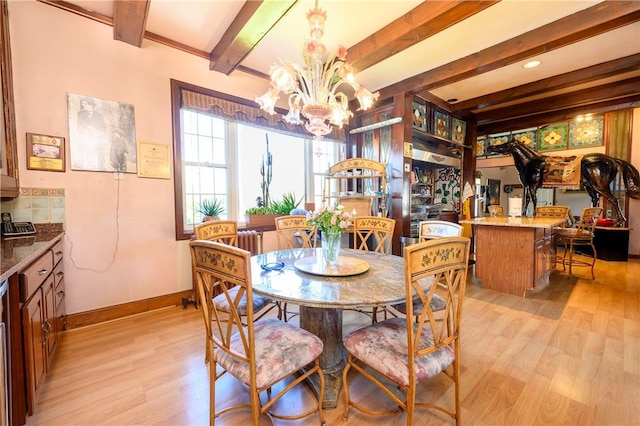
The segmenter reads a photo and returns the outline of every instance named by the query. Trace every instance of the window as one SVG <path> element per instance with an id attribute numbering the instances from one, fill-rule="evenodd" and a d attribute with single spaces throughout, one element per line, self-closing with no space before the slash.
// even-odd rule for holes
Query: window
<path id="1" fill-rule="evenodd" d="M 256 199 L 263 196 L 261 167 L 266 160 L 267 139 L 273 160 L 271 182 L 268 189 L 272 200 L 280 199 L 285 193 L 293 193 L 297 199 L 303 198 L 301 208 L 307 202 L 321 203 L 325 172 L 330 165 L 338 161 L 345 145 L 331 140 L 313 141 L 308 133 L 284 129 L 280 123 L 269 123 L 266 117 L 254 116 L 255 121 L 245 119 L 256 114 L 257 108 L 240 104 L 242 100 L 172 80 L 172 94 L 174 141 L 174 176 L 176 224 L 176 239 L 188 239 L 192 234 L 193 226 L 202 221 L 203 215 L 198 212 L 198 204 L 203 200 L 220 200 L 225 208 L 224 218 L 244 222 L 244 211 L 256 205 Z M 228 111 L 242 111 L 238 117 L 229 117 Z"/>

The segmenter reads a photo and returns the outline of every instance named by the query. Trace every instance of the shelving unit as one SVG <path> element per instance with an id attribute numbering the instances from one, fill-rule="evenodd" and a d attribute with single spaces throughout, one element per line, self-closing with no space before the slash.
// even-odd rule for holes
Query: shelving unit
<path id="1" fill-rule="evenodd" d="M 337 163 L 329 168 L 325 176 L 325 182 L 323 190 L 323 203 L 330 205 L 335 204 L 338 200 L 351 197 L 355 198 L 370 198 L 372 203 L 372 214 L 378 214 L 385 217 L 387 216 L 386 202 L 386 190 L 387 186 L 386 181 L 386 165 L 380 162 L 374 160 L 362 158 L 350 158 Z"/>

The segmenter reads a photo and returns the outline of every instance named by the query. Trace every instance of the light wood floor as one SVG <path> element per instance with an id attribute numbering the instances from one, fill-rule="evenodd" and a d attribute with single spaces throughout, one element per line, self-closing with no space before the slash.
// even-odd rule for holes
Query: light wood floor
<path id="1" fill-rule="evenodd" d="M 581 278 L 554 273 L 547 288 L 524 299 L 481 289 L 471 277 L 468 284 L 462 333 L 461 378 L 462 422 L 468 425 L 639 425 L 640 418 L 640 260 L 625 262 L 597 262 L 595 280 L 590 280 L 587 269 L 576 270 Z M 208 420 L 208 389 L 207 368 L 204 362 L 204 329 L 200 311 L 193 308 L 174 307 L 103 324 L 64 332 L 50 372 L 43 387 L 35 414 L 28 418 L 27 425 L 206 425 Z M 420 393 L 452 401 L 451 382 L 439 379 L 422 387 Z M 218 386 L 218 404 L 245 397 L 243 390 L 230 378 Z M 354 383 L 353 398 L 363 398 L 380 405 L 386 402 L 369 385 Z M 280 407 L 285 410 L 309 403 L 310 393 L 304 385 L 298 393 L 286 398 Z M 414 424 L 427 425 L 454 424 L 451 420 L 422 409 Z M 347 425 L 391 424 L 391 418 L 373 418 L 352 411 Z M 345 314 L 345 332 L 369 321 L 363 315 L 349 312 Z M 342 404 L 338 409 L 325 411 L 328 425 L 342 425 Z M 218 424 L 250 424 L 249 417 L 242 413 L 221 419 Z M 302 422 L 285 424 L 315 424 L 317 416 Z"/>

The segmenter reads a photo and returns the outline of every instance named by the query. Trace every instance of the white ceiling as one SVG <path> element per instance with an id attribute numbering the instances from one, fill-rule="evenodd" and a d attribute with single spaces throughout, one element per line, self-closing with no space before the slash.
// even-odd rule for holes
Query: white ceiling
<path id="1" fill-rule="evenodd" d="M 360 72 L 356 78 L 372 92 L 505 41 L 597 4 L 600 0 L 570 0 L 566 1 L 544 0 L 503 0 L 480 12 Z M 523 60 L 486 73 L 434 89 L 431 93 L 444 100 L 455 98 L 461 101 L 630 55 L 640 53 L 640 21 L 528 59 L 540 59 L 543 65 L 533 69 L 522 69 Z M 211 52 L 244 4 L 243 0 L 203 0 L 197 1 L 151 0 L 146 25 L 147 31 L 205 52 Z M 329 49 L 342 45 L 349 48 L 423 3 L 417 0 L 321 0 L 318 5 L 328 13 L 324 40 Z M 308 26 L 305 15 L 313 6 L 312 0 L 299 0 L 242 62 L 242 66 L 267 74 L 271 65 L 280 57 L 301 61 L 302 42 L 308 33 Z M 67 2 L 88 9 L 109 17 L 113 17 L 112 0 L 88 1 L 76 1 Z M 144 40 L 142 50 L 152 41 Z"/>

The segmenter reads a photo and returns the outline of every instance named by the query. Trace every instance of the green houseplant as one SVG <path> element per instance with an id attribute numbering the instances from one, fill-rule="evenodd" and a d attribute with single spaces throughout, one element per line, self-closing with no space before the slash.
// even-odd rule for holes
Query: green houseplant
<path id="1" fill-rule="evenodd" d="M 217 199 L 204 199 L 199 203 L 197 211 L 203 215 L 203 222 L 219 219 L 220 215 L 225 214 L 225 209 L 223 205 L 221 200 Z"/>
<path id="2" fill-rule="evenodd" d="M 245 221 L 248 226 L 258 226 L 273 225 L 275 217 L 286 215 L 289 215 L 291 211 L 299 206 L 303 202 L 304 197 L 297 199 L 293 192 L 287 192 L 278 200 L 274 200 L 270 202 L 269 206 L 257 206 L 249 208 L 245 211 Z"/>

